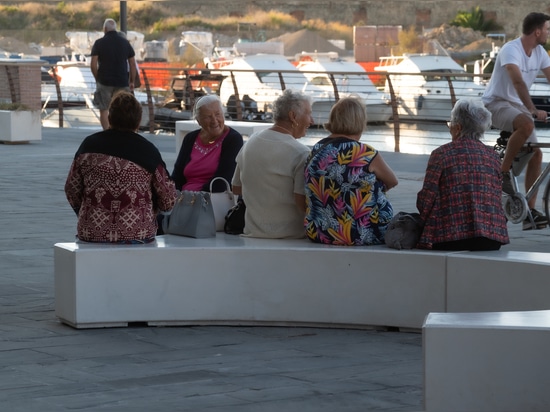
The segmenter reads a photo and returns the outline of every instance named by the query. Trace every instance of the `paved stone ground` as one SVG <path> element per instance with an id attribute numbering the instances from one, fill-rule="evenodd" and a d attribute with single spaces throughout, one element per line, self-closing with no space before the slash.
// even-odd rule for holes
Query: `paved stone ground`
<path id="1" fill-rule="evenodd" d="M 2 410 L 11 411 L 213 411 L 290 411 L 422 411 L 422 334 L 390 331 L 268 327 L 136 327 L 107 329 L 75 330 L 58 322 L 54 316 L 53 244 L 74 239 L 76 219 L 64 196 L 63 187 L 71 160 L 82 139 L 92 131 L 44 128 L 42 141 L 24 145 L 0 145 L 0 362 L 0 400 Z M 414 210 L 416 192 L 420 189 L 427 156 L 384 153 L 385 158 L 398 174 L 400 185 L 389 193 L 396 210 Z M 524 232 L 511 227 L 512 249 L 546 251 L 549 231 Z M 174 136 L 145 134 L 161 151 L 170 171 L 176 158 Z"/>

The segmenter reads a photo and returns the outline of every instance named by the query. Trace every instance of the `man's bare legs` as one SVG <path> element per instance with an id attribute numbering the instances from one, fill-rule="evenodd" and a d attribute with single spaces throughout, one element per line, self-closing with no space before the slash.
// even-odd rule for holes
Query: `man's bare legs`
<path id="1" fill-rule="evenodd" d="M 110 126 L 108 118 L 108 110 L 100 110 L 100 122 L 103 129 L 104 130 L 110 129 L 109 128 Z"/>
<path id="2" fill-rule="evenodd" d="M 529 161 L 527 165 L 525 177 L 525 187 L 526 193 L 534 183 L 542 171 L 542 151 L 538 148 L 535 149 L 533 149 L 533 156 Z M 534 209 L 536 204 L 537 195 L 538 191 L 535 191 L 532 197 L 528 200 L 528 204 L 530 209 Z"/>
<path id="3" fill-rule="evenodd" d="M 502 172 L 509 172 L 512 166 L 514 159 L 533 131 L 534 129 L 534 123 L 526 114 L 520 114 L 513 120 L 513 125 L 514 131 L 511 135 L 508 141 L 504 158 L 502 162 Z"/>
<path id="4" fill-rule="evenodd" d="M 519 151 L 534 130 L 534 123 L 527 115 L 521 114 L 514 119 L 513 126 L 515 130 L 510 137 L 507 146 L 502 164 L 502 172 L 510 172 L 513 161 Z M 525 189 L 526 193 L 540 175 L 542 167 L 542 151 L 538 148 L 534 148 L 532 156 L 527 165 L 525 177 Z M 537 196 L 537 192 L 534 192 L 532 197 L 527 201 L 537 228 L 542 228 L 547 226 L 547 218 L 543 215 L 535 210 Z M 530 221 L 527 218 L 523 225 L 524 230 L 534 229 Z M 503 185 L 503 190 L 506 190 L 505 185 Z"/>

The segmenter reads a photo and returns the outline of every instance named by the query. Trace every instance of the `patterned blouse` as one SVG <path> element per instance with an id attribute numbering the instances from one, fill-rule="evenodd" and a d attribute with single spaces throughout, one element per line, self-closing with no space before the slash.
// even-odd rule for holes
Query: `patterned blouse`
<path id="1" fill-rule="evenodd" d="M 154 145 L 138 134 L 124 131 L 106 130 L 87 137 L 82 143 L 75 156 L 65 184 L 65 193 L 70 204 L 78 216 L 77 235 L 80 240 L 90 242 L 113 243 L 146 243 L 154 240 L 157 229 L 156 215 L 160 211 L 167 211 L 172 208 L 176 197 L 175 183 L 170 179 L 160 153 Z"/>
<path id="2" fill-rule="evenodd" d="M 501 201 L 501 187 L 500 160 L 496 152 L 475 138 L 464 137 L 446 144 L 434 150 L 429 159 L 423 186 L 417 197 L 417 207 L 425 226 L 419 243 L 420 247 L 431 248 L 434 243 L 441 243 L 468 239 L 476 237 L 484 237 L 505 244 L 509 243 L 506 221 Z"/>
<path id="3" fill-rule="evenodd" d="M 377 179 L 374 173 L 369 172 L 369 165 L 379 152 L 368 145 L 344 137 L 324 138 L 314 146 L 306 164 L 305 175 L 305 190 L 307 206 L 305 225 L 307 237 L 314 242 L 337 245 L 371 245 L 384 243 L 384 237 L 388 224 L 393 216 L 393 209 L 385 194 L 385 188 L 382 182 Z"/>

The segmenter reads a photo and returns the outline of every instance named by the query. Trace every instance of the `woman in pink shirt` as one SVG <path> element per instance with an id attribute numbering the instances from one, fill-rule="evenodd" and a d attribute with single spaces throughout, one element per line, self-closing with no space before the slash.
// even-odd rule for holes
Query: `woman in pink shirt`
<path id="1" fill-rule="evenodd" d="M 178 190 L 205 191 L 210 191 L 210 182 L 216 177 L 223 177 L 230 183 L 236 166 L 235 159 L 243 144 L 243 139 L 240 133 L 224 124 L 224 111 L 221 101 L 217 95 L 207 95 L 200 98 L 194 106 L 193 114 L 199 125 L 200 129 L 188 133 L 184 139 L 171 176 L 174 181 Z M 223 182 L 218 180 L 213 185 L 212 192 L 223 192 L 226 188 Z"/>

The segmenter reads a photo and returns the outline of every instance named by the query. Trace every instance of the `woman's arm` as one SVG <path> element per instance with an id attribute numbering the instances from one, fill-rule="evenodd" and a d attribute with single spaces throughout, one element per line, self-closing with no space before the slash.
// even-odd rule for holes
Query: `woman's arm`
<path id="1" fill-rule="evenodd" d="M 432 212 L 433 207 L 439 191 L 439 182 L 441 175 L 442 167 L 436 155 L 432 154 L 429 159 L 424 179 L 422 188 L 417 195 L 416 205 L 421 218 L 425 223 L 427 221 Z"/>
<path id="2" fill-rule="evenodd" d="M 170 178 L 163 164 L 158 166 L 153 175 L 152 187 L 154 203 L 154 208 L 164 212 L 172 209 L 174 205 L 177 195 L 174 183 Z"/>
<path id="3" fill-rule="evenodd" d="M 387 190 L 388 190 L 394 187 L 398 184 L 398 180 L 393 171 L 387 164 L 384 160 L 379 152 L 378 153 L 371 162 L 369 166 L 369 171 L 375 174 L 378 180 L 382 182 Z"/>
<path id="4" fill-rule="evenodd" d="M 188 133 L 184 138 L 174 166 L 173 171 L 171 175 L 172 180 L 175 181 L 176 189 L 181 190 L 182 186 L 187 182 L 184 176 L 183 171 L 185 167 L 190 160 L 191 153 L 193 146 L 194 142 L 198 135 L 200 130 L 196 130 Z"/>
<path id="5" fill-rule="evenodd" d="M 301 194 L 298 194 L 294 193 L 294 196 L 295 202 L 299 210 L 303 212 L 305 216 L 306 210 L 306 196 Z"/>
<path id="6" fill-rule="evenodd" d="M 240 186 L 233 185 L 232 187 L 232 191 L 235 195 L 240 196 L 242 195 L 242 187 Z"/>
<path id="7" fill-rule="evenodd" d="M 83 199 L 83 190 L 84 192 L 83 180 L 80 174 L 76 158 L 72 164 L 70 170 L 68 174 L 64 188 L 67 200 L 74 211 L 78 216 Z"/>

